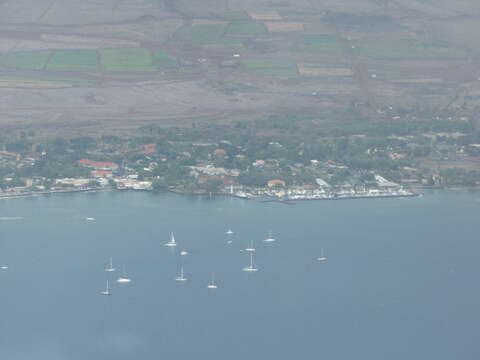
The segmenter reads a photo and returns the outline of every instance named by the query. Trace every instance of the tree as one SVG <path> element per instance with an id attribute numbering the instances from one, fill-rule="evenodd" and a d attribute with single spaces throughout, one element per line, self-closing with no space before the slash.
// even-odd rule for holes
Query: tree
<path id="1" fill-rule="evenodd" d="M 14 187 L 22 187 L 26 186 L 26 182 L 23 180 L 19 178 L 14 178 L 9 182 L 9 186 Z"/>
<path id="2" fill-rule="evenodd" d="M 154 180 L 152 184 L 152 187 L 154 191 L 160 191 L 165 189 L 168 188 L 168 183 L 165 178 L 158 178 Z"/>
<path id="3" fill-rule="evenodd" d="M 100 183 L 96 180 L 90 180 L 87 185 L 89 187 L 100 187 Z"/>
<path id="4" fill-rule="evenodd" d="M 218 191 L 220 186 L 222 185 L 222 181 L 221 181 L 217 179 L 209 179 L 202 187 L 206 190 L 210 192 L 214 192 Z"/>

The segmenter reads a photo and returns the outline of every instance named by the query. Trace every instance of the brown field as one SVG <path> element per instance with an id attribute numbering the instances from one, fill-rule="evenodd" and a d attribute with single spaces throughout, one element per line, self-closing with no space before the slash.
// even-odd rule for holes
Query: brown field
<path id="1" fill-rule="evenodd" d="M 228 22 L 226 21 L 221 20 L 205 19 L 193 19 L 192 21 L 192 25 L 200 25 L 219 24 L 228 24 Z"/>
<path id="2" fill-rule="evenodd" d="M 125 47 L 141 47 L 152 53 L 165 53 L 173 59 L 173 65 L 145 74 L 130 72 L 119 73 L 77 72 L 71 84 L 62 84 L 74 75 L 61 78 L 40 70 L 17 70 L 4 64 L 0 69 L 1 78 L 0 85 L 0 125 L 45 127 L 56 132 L 82 133 L 86 132 L 130 130 L 144 124 L 181 125 L 202 120 L 228 123 L 237 119 L 256 119 L 279 112 L 316 112 L 327 107 L 343 107 L 354 101 L 371 103 L 370 115 L 380 105 L 401 105 L 409 109 L 418 104 L 440 108 L 454 100 L 460 107 L 465 102 L 475 117 L 475 106 L 480 106 L 480 49 L 478 33 L 480 17 L 467 9 L 480 9 L 472 0 L 438 0 L 442 5 L 416 0 L 392 1 L 389 7 L 379 1 L 359 0 L 314 1 L 308 0 L 242 0 L 170 1 L 179 4 L 183 12 L 161 5 L 168 2 L 153 0 L 90 0 L 82 3 L 77 0 L 0 0 L 0 55 L 9 51 L 53 49 L 95 49 Z M 328 35 L 340 39 L 378 41 L 388 44 L 388 40 L 409 39 L 435 41 L 470 51 L 468 58 L 380 59 L 363 55 L 344 45 L 336 52 L 319 46 L 314 49 L 307 46 L 309 35 Z M 269 32 L 238 39 L 216 33 L 194 34 L 206 37 L 195 44 L 178 38 L 179 30 L 194 24 L 225 24 L 246 14 L 255 20 L 264 22 Z M 392 16 L 400 26 L 371 32 L 362 27 L 322 22 L 326 11 Z M 284 80 L 278 75 L 261 77 L 246 71 L 239 64 L 242 60 L 283 61 L 295 63 L 301 76 Z M 85 94 L 93 94 L 105 100 L 102 104 L 85 103 Z"/>
<path id="3" fill-rule="evenodd" d="M 336 31 L 329 26 L 325 24 L 319 23 L 306 23 L 305 22 L 304 27 L 305 34 L 314 35 L 330 35 L 332 34 Z"/>
<path id="4" fill-rule="evenodd" d="M 278 13 L 277 11 L 251 11 L 253 12 L 248 12 L 249 15 L 252 19 L 261 21 L 268 20 L 282 20 L 282 18 Z"/>
<path id="5" fill-rule="evenodd" d="M 16 80 L 0 80 L 0 88 L 20 88 L 43 89 L 49 89 L 60 88 L 71 87 L 71 85 L 64 83 L 60 82 L 42 81 Z"/>
<path id="6" fill-rule="evenodd" d="M 344 29 L 339 32 L 342 38 L 349 40 L 398 40 L 413 38 L 415 37 L 414 34 L 407 32 L 362 32 L 356 31 L 349 29 Z"/>
<path id="7" fill-rule="evenodd" d="M 56 34 L 41 34 L 40 38 L 43 42 L 51 43 L 50 46 L 62 46 L 62 44 L 69 44 L 70 46 L 75 45 L 79 48 L 91 48 L 95 49 L 100 48 L 127 47 L 139 47 L 141 42 L 135 41 L 131 41 L 119 39 L 111 38 L 107 38 L 87 36 L 64 35 Z"/>
<path id="8" fill-rule="evenodd" d="M 320 67 L 319 65 L 313 64 L 302 63 L 298 63 L 297 65 L 300 75 L 305 76 L 328 76 L 349 77 L 354 75 L 352 69 L 345 67 Z"/>
<path id="9" fill-rule="evenodd" d="M 438 83 L 436 84 L 443 82 L 443 80 L 439 78 L 416 78 L 412 79 L 397 79 L 393 81 L 394 83 L 405 84 L 419 84 L 434 83 Z"/>
<path id="10" fill-rule="evenodd" d="M 263 22 L 269 31 L 274 33 L 276 32 L 280 33 L 287 32 L 294 32 L 303 31 L 303 23 L 295 22 L 284 22 L 268 21 Z"/>

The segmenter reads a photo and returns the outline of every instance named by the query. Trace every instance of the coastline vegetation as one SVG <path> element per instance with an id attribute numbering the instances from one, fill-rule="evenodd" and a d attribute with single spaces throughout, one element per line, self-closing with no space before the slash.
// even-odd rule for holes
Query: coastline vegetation
<path id="1" fill-rule="evenodd" d="M 222 187 L 236 184 L 247 187 L 264 187 L 271 179 L 280 179 L 290 186 L 314 185 L 321 179 L 331 185 L 356 187 L 369 186 L 374 182 L 374 175 L 381 175 L 389 180 L 402 184 L 421 186 L 472 186 L 480 184 L 480 171 L 452 165 L 479 156 L 480 132 L 476 130 L 472 121 L 444 119 L 373 123 L 353 117 L 349 121 L 346 114 L 335 114 L 345 119 L 341 125 L 332 118 L 334 114 L 322 114 L 330 119 L 321 121 L 318 115 L 283 114 L 252 121 L 239 121 L 232 125 L 212 125 L 166 128 L 152 125 L 144 126 L 130 136 L 77 137 L 69 139 L 55 138 L 44 141 L 37 139 L 34 133 L 21 133 L 14 136 L 1 136 L 0 141 L 6 151 L 0 154 L 0 177 L 4 179 L 43 179 L 50 184 L 61 178 L 88 178 L 92 176 L 92 169 L 78 164 L 79 159 L 118 163 L 114 173 L 134 177 L 140 181 L 150 181 L 154 190 L 175 189 L 180 192 L 214 192 Z"/>

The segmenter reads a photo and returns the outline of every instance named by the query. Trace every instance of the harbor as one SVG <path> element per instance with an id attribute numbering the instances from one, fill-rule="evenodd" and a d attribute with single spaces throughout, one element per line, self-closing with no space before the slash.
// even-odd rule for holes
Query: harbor
<path id="1" fill-rule="evenodd" d="M 412 197 L 419 196 L 419 193 L 413 191 L 402 187 L 389 188 L 385 189 L 377 188 L 365 188 L 357 189 L 353 188 L 341 189 L 327 189 L 323 188 L 305 189 L 305 187 L 291 187 L 279 191 L 266 188 L 261 188 L 246 190 L 241 190 L 232 193 L 235 197 L 247 199 L 258 199 L 263 202 L 270 201 L 281 201 L 286 202 L 290 201 L 311 200 L 336 200 L 359 199 L 386 198 L 391 198 Z"/>

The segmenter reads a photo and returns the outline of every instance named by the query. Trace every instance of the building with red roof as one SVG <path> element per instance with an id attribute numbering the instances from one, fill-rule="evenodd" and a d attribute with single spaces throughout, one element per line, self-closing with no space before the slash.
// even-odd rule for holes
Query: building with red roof
<path id="1" fill-rule="evenodd" d="M 96 177 L 103 177 L 108 178 L 113 176 L 112 171 L 102 170 L 93 170 L 90 172 L 91 176 Z"/>
<path id="2" fill-rule="evenodd" d="M 226 151 L 224 149 L 218 148 L 213 151 L 213 155 L 216 157 L 225 157 L 226 155 Z"/>
<path id="3" fill-rule="evenodd" d="M 138 152 L 138 154 L 146 155 L 151 154 L 156 152 L 156 144 L 152 143 L 154 144 L 144 144 L 143 146 L 143 150 Z"/>
<path id="4" fill-rule="evenodd" d="M 14 158 L 18 160 L 22 157 L 21 156 L 20 154 L 4 151 L 0 151 L 0 156 Z"/>
<path id="5" fill-rule="evenodd" d="M 269 180 L 267 184 L 268 187 L 285 187 L 286 183 L 284 180 L 276 179 L 272 179 L 274 180 Z"/>

